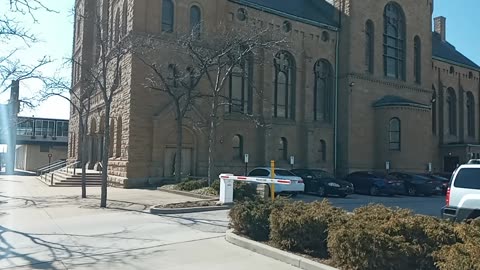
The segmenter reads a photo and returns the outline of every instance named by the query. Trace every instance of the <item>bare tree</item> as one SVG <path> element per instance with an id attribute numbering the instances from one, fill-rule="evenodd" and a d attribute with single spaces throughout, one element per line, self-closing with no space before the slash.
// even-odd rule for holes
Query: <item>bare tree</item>
<path id="1" fill-rule="evenodd" d="M 39 94 L 39 100 L 42 102 L 52 97 L 59 97 L 69 102 L 70 105 L 75 112 L 74 116 L 78 117 L 79 129 L 78 127 L 79 144 L 81 148 L 80 152 L 81 168 L 82 172 L 81 177 L 81 198 L 87 198 L 86 189 L 86 169 L 88 160 L 87 156 L 88 148 L 88 121 L 91 110 L 91 103 L 94 87 L 85 84 L 81 91 L 73 91 L 71 80 L 63 77 L 52 77 L 44 80 L 45 87 Z M 71 62 L 79 65 L 72 59 Z"/>
<path id="2" fill-rule="evenodd" d="M 259 65 L 263 63 L 264 59 L 259 52 L 269 52 L 274 51 L 279 48 L 284 48 L 287 44 L 285 37 L 277 36 L 277 32 L 270 28 L 231 26 L 220 25 L 216 31 L 212 31 L 201 35 L 200 38 L 191 38 L 183 41 L 185 52 L 191 59 L 195 68 L 202 72 L 203 79 L 207 82 L 206 93 L 210 103 L 209 113 L 207 118 L 208 142 L 208 164 L 207 175 L 209 183 L 211 183 L 214 163 L 216 135 L 216 130 L 221 121 L 220 110 L 227 106 L 231 106 L 231 100 L 224 93 L 225 87 L 234 69 L 249 59 L 255 59 L 255 63 Z M 253 114 L 249 115 L 245 114 L 245 118 L 255 118 Z"/>
<path id="3" fill-rule="evenodd" d="M 176 135 L 176 146 L 174 174 L 177 182 L 181 181 L 182 173 L 182 157 L 184 120 L 192 109 L 197 99 L 204 97 L 197 87 L 203 76 L 206 70 L 198 70 L 191 58 L 184 53 L 187 44 L 193 42 L 196 38 L 193 32 L 186 34 L 180 38 L 176 39 L 164 39 L 157 37 L 150 37 L 142 42 L 142 46 L 137 47 L 135 56 L 139 58 L 151 72 L 146 78 L 147 81 L 145 85 L 149 89 L 163 93 L 168 97 L 173 106 L 175 115 Z M 162 50 L 164 53 L 167 48 L 169 50 L 168 57 L 160 57 Z"/>

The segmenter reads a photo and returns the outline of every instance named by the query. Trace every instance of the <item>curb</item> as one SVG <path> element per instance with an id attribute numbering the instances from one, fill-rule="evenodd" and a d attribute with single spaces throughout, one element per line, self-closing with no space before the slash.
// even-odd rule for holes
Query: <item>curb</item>
<path id="1" fill-rule="evenodd" d="M 218 199 L 218 197 L 204 195 L 192 193 L 191 192 L 175 190 L 168 189 L 164 189 L 160 187 L 157 190 L 169 193 L 186 196 L 201 199 Z"/>
<path id="2" fill-rule="evenodd" d="M 150 213 L 153 214 L 178 214 L 189 213 L 206 212 L 223 210 L 227 210 L 231 208 L 233 206 L 229 205 L 223 205 L 221 206 L 209 206 L 201 207 L 181 208 L 157 208 L 153 207 L 150 209 Z"/>
<path id="3" fill-rule="evenodd" d="M 233 233 L 233 230 L 228 230 L 225 237 L 226 241 L 230 243 L 249 250 L 257 253 L 271 258 L 291 265 L 305 270 L 339 270 L 339 269 L 320 263 L 314 261 L 294 254 L 283 251 L 261 243 L 242 237 Z"/>

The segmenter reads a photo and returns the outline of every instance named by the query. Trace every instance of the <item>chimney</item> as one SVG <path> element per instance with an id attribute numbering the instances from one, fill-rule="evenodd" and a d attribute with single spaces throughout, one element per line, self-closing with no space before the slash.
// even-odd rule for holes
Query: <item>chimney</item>
<path id="1" fill-rule="evenodd" d="M 442 41 L 446 41 L 446 18 L 442 16 L 441 16 L 434 18 L 434 31 L 440 35 Z"/>

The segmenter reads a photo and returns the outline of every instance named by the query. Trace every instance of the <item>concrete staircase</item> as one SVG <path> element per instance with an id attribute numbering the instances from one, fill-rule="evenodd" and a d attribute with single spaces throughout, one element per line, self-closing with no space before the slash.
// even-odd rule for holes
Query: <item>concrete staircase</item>
<path id="1" fill-rule="evenodd" d="M 63 167 L 62 169 L 39 176 L 38 177 L 41 181 L 50 186 L 59 187 L 81 187 L 82 182 L 81 179 L 82 175 L 81 173 L 81 169 L 76 169 L 75 172 L 71 169 L 68 170 L 68 173 Z M 87 170 L 86 175 L 86 184 L 88 187 L 101 186 L 101 172 L 94 171 L 90 170 Z"/>

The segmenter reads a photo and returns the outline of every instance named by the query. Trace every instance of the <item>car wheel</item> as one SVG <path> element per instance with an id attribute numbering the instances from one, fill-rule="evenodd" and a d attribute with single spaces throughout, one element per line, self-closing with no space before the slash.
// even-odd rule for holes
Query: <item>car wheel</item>
<path id="1" fill-rule="evenodd" d="M 416 191 L 415 187 L 408 187 L 407 190 L 407 194 L 410 196 L 415 196 L 417 195 L 417 191 Z"/>
<path id="2" fill-rule="evenodd" d="M 317 194 L 322 197 L 326 196 L 325 187 L 321 186 L 320 186 L 317 191 Z"/>
<path id="3" fill-rule="evenodd" d="M 372 196 L 378 196 L 380 192 L 379 191 L 378 187 L 374 186 L 372 186 L 371 188 L 370 186 L 369 194 Z"/>
<path id="4" fill-rule="evenodd" d="M 339 194 L 340 199 L 341 198 L 343 198 L 347 197 L 347 194 L 343 193 L 341 194 Z"/>

